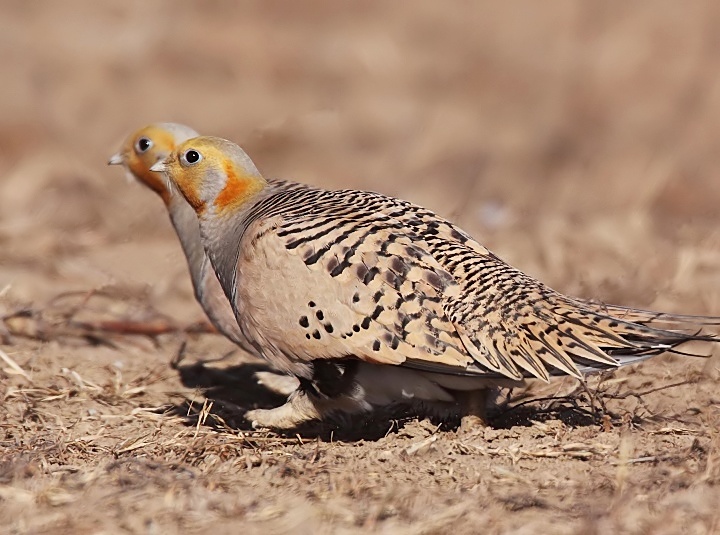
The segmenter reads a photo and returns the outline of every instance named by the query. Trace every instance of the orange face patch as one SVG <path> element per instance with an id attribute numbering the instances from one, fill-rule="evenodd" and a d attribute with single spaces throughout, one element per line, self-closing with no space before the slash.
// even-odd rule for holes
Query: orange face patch
<path id="1" fill-rule="evenodd" d="M 247 198 L 260 190 L 263 187 L 257 177 L 237 173 L 234 165 L 229 161 L 224 161 L 224 169 L 227 179 L 225 187 L 218 195 L 214 203 L 217 208 L 222 211 L 241 205 Z"/>
<path id="2" fill-rule="evenodd" d="M 170 200 L 170 194 L 161 176 L 157 173 L 151 172 L 149 168 L 172 151 L 175 147 L 175 138 L 171 133 L 161 128 L 151 126 L 145 128 L 138 132 L 128 140 L 125 149 L 128 167 L 138 180 L 154 191 L 168 204 Z M 134 146 L 141 137 L 146 137 L 153 142 L 153 146 L 144 153 L 137 154 Z"/>
<path id="3" fill-rule="evenodd" d="M 184 195 L 187 201 L 196 212 L 199 216 L 203 213 L 205 209 L 205 202 L 201 200 L 197 190 L 193 185 L 186 185 L 185 187 L 181 187 L 183 195 Z"/>
<path id="4" fill-rule="evenodd" d="M 197 175 L 198 169 L 183 169 L 177 158 L 177 154 L 173 153 L 165 162 L 167 173 L 173 181 L 192 208 L 195 210 L 198 215 L 204 211 L 206 202 L 201 199 L 200 192 L 201 185 Z"/>

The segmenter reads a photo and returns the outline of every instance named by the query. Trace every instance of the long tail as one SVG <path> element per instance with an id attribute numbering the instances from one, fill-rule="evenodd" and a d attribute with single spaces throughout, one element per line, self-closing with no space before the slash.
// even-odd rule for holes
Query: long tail
<path id="1" fill-rule="evenodd" d="M 720 317 L 677 315 L 593 302 L 563 295 L 504 262 L 491 253 L 465 252 L 459 246 L 444 258 L 462 287 L 459 297 L 446 305 L 448 314 L 464 347 L 475 362 L 462 370 L 465 374 L 503 377 L 515 380 L 532 377 L 547 381 L 551 376 L 570 375 L 579 378 L 585 373 L 615 368 L 665 353 L 702 356 L 682 351 L 679 346 L 689 342 L 720 343 L 717 335 L 704 333 L 703 328 L 718 333 Z"/>
<path id="2" fill-rule="evenodd" d="M 616 361 L 615 366 L 625 366 L 664 353 L 696 357 L 707 357 L 708 355 L 679 350 L 679 346 L 691 342 L 720 342 L 720 338 L 715 334 L 704 333 L 703 328 L 720 326 L 720 317 L 674 314 L 601 303 L 562 296 L 576 309 L 575 314 L 569 310 L 562 314 L 564 319 L 578 326 L 590 326 L 598 331 L 599 338 L 595 346 Z M 589 373 L 609 368 L 606 363 L 591 359 L 575 359 L 581 373 Z M 584 332 L 583 336 L 594 337 L 591 330 Z"/>
<path id="3" fill-rule="evenodd" d="M 570 375 L 579 378 L 585 374 L 624 366 L 664 353 L 699 357 L 710 356 L 680 350 L 680 346 L 689 342 L 720 343 L 718 335 L 703 332 L 703 327 L 720 326 L 720 317 L 676 315 L 584 301 L 563 295 L 528 279 L 521 295 L 501 294 L 496 298 L 509 312 L 503 316 L 487 314 L 487 308 L 474 311 L 485 323 L 473 323 L 481 328 L 469 330 L 462 323 L 457 328 L 465 346 L 481 366 L 475 369 L 477 374 L 502 376 L 513 379 L 536 378 L 547 381 L 551 376 Z M 532 283 L 537 284 L 536 289 L 526 290 Z M 512 309 L 501 301 L 512 301 Z M 473 373 L 472 367 L 466 371 Z"/>

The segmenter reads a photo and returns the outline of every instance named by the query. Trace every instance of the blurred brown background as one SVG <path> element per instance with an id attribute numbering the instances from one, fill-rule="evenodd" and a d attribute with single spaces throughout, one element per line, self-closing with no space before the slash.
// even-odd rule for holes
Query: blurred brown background
<path id="1" fill-rule="evenodd" d="M 370 189 L 418 202 L 457 222 L 506 260 L 563 292 L 617 303 L 679 312 L 720 315 L 720 3 L 660 1 L 384 2 L 280 1 L 67 1 L 0 0 L 0 314 L 29 305 L 40 311 L 60 292 L 114 289 L 116 300 L 82 308 L 87 318 L 101 312 L 138 318 L 146 305 L 182 322 L 200 319 L 181 252 L 159 198 L 105 164 L 127 134 L 150 122 L 173 121 L 241 143 L 266 176 L 296 179 L 325 187 Z M 146 406 L 166 410 L 169 398 L 186 413 L 203 396 L 183 385 L 166 363 L 177 350 L 177 339 L 118 341 L 120 349 L 18 336 L 5 349 L 27 376 L 0 362 L 0 475 L 0 517 L 12 519 L 13 533 L 98 533 L 102 527 L 136 533 L 199 530 L 234 533 L 227 519 L 253 522 L 257 533 L 331 524 L 351 532 L 382 527 L 388 533 L 476 533 L 479 524 L 494 534 L 511 528 L 530 533 L 675 532 L 694 524 L 696 533 L 712 533 L 718 525 L 717 365 L 667 359 L 620 372 L 616 384 L 626 392 L 681 381 L 687 386 L 657 393 L 649 406 L 638 397 L 618 402 L 620 409 L 603 426 L 567 426 L 559 420 L 485 432 L 473 448 L 458 445 L 450 432 L 410 461 L 406 451 L 431 428 L 392 435 L 367 444 L 263 442 L 248 446 L 235 435 L 149 413 Z M 230 348 L 217 337 L 201 337 L 191 352 L 199 359 L 206 339 L 212 356 Z M 652 462 L 617 468 L 633 454 Z M 563 457 L 579 443 L 587 457 Z M 522 451 L 540 451 L 531 461 Z"/>
<path id="2" fill-rule="evenodd" d="M 716 297 L 717 279 L 698 272 L 717 267 L 720 142 L 720 8 L 704 3 L 520 2 L 501 6 L 493 3 L 267 2 L 45 2 L 3 1 L 0 37 L 3 70 L 0 88 L 0 245 L 0 282 L 13 284 L 17 297 L 38 298 L 44 291 L 36 276 L 43 273 L 89 287 L 116 278 L 155 283 L 153 272 L 184 280 L 182 261 L 159 202 L 137 185 L 127 185 L 118 170 L 104 165 L 126 134 L 151 121 L 183 121 L 203 133 L 228 137 L 243 145 L 266 175 L 291 178 L 324 186 L 372 189 L 414 200 L 454 219 L 504 257 L 563 290 L 644 305 L 652 304 L 656 290 L 682 291 L 671 280 L 683 268 Z M 118 255 L 151 255 L 148 269 L 119 261 Z M 138 253 L 138 244 L 150 241 L 157 247 Z M 111 243 L 103 258 L 98 250 Z"/>

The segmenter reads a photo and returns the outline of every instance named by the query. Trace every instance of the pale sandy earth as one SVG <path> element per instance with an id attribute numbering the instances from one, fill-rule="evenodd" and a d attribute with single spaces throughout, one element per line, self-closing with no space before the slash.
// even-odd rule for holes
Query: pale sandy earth
<path id="1" fill-rule="evenodd" d="M 0 318 L 0 468 L 0 534 L 171 533 L 579 533 L 720 533 L 720 406 L 718 361 L 664 357 L 589 382 L 590 397 L 570 381 L 512 394 L 511 406 L 527 398 L 572 395 L 509 409 L 503 391 L 489 429 L 459 436 L 454 422 L 435 422 L 398 411 L 303 430 L 302 438 L 249 430 L 242 411 L 282 402 L 252 382 L 259 364 L 237 353 L 217 362 L 233 347 L 217 335 L 173 333 L 154 338 L 90 332 L 81 323 L 114 320 L 185 326 L 200 320 L 181 253 L 159 199 L 104 164 L 128 132 L 154 120 L 174 120 L 242 143 L 264 173 L 326 186 L 373 189 L 421 203 L 456 221 L 503 258 L 563 292 L 623 304 L 679 312 L 720 315 L 720 5 L 685 2 L 406 2 L 131 2 L 2 0 L 0 6 Z M 184 340 L 188 344 L 178 370 L 170 366 Z"/>

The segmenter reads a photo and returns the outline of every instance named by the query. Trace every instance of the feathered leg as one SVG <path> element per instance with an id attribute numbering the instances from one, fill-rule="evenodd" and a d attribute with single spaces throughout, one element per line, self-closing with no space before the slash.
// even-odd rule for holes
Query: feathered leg
<path id="1" fill-rule="evenodd" d="M 459 429 L 459 433 L 466 434 L 488 426 L 487 415 L 487 404 L 489 393 L 489 389 L 480 389 L 482 390 L 459 391 L 453 393 L 462 415 L 461 424 Z"/>

